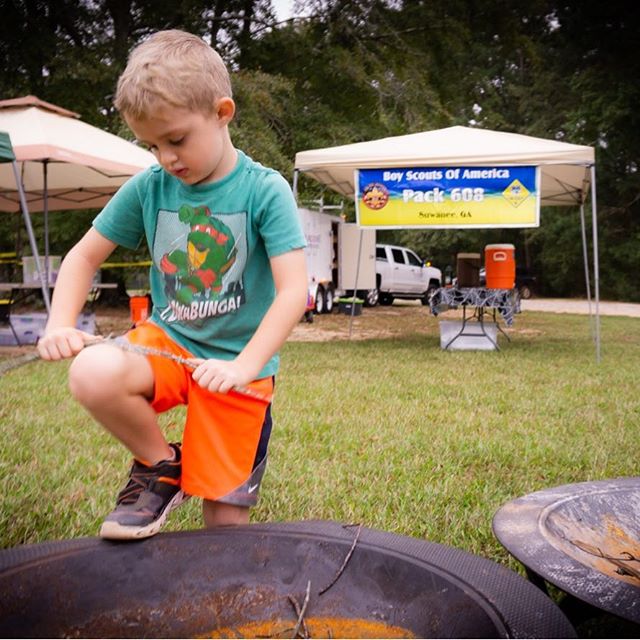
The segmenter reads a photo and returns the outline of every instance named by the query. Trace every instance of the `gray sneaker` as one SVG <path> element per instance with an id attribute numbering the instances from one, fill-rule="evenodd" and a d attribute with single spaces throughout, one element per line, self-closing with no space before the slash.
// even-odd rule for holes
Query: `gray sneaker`
<path id="1" fill-rule="evenodd" d="M 180 488 L 181 470 L 181 449 L 179 444 L 172 442 L 171 447 L 175 452 L 175 459 L 171 461 L 162 461 L 151 467 L 134 458 L 127 485 L 119 494 L 116 503 L 116 507 L 106 518 L 101 527 L 99 534 L 101 538 L 126 540 L 146 538 L 155 535 L 163 525 L 170 511 L 189 498 Z"/>

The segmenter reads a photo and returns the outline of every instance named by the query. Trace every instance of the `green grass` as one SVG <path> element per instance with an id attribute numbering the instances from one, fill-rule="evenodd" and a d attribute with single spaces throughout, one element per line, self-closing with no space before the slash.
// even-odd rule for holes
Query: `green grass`
<path id="1" fill-rule="evenodd" d="M 323 519 L 350 522 L 453 546 L 519 568 L 491 533 L 491 519 L 500 505 L 530 492 L 567 483 L 638 475 L 637 447 L 640 412 L 640 322 L 637 318 L 602 318 L 602 362 L 596 365 L 588 321 L 584 316 L 525 313 L 518 316 L 510 344 L 500 336 L 501 352 L 442 352 L 436 318 L 422 317 L 419 332 L 409 323 L 407 331 L 391 338 L 286 344 L 277 385 L 269 468 L 263 484 L 260 503 L 251 516 L 255 522 Z M 73 402 L 66 387 L 67 363 L 32 362 L 0 376 L 0 547 L 95 534 L 127 474 L 130 457 Z M 200 507 L 194 499 L 170 517 L 168 530 L 200 528 Z M 182 409 L 161 416 L 168 438 L 180 439 Z M 403 315 L 392 317 L 397 329 Z"/>

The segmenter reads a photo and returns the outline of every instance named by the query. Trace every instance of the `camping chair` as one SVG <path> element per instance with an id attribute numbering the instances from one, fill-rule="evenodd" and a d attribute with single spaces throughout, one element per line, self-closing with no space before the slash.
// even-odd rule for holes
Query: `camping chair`
<path id="1" fill-rule="evenodd" d="M 0 326 L 9 326 L 14 337 L 17 345 L 20 347 L 21 343 L 17 333 L 14 328 L 11 322 L 11 300 L 4 299 L 0 299 Z"/>

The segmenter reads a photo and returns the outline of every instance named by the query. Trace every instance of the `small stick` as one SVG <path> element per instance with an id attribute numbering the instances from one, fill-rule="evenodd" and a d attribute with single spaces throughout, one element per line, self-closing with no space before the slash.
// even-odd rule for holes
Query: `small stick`
<path id="1" fill-rule="evenodd" d="M 304 622 L 304 614 L 309 603 L 311 586 L 311 582 L 310 579 L 307 583 L 305 598 L 301 609 L 299 615 L 292 637 L 295 639 L 298 635 L 301 626 Z M 306 631 L 306 626 L 305 629 L 305 638 L 309 637 Z"/>
<path id="2" fill-rule="evenodd" d="M 354 551 L 358 541 L 362 528 L 362 523 L 359 523 L 357 531 L 353 543 L 342 564 L 342 565 L 331 582 L 318 593 L 318 595 L 322 595 L 332 587 L 337 581 L 342 574 Z"/>
<path id="3" fill-rule="evenodd" d="M 296 598 L 292 595 L 288 595 L 288 598 L 292 605 L 294 609 L 296 615 L 300 620 L 301 613 L 301 609 L 299 604 Z M 307 630 L 306 622 L 302 619 L 303 638 L 309 638 L 308 628 Z M 284 631 L 291 631 L 288 629 Z"/>
<path id="4" fill-rule="evenodd" d="M 626 575 L 640 580 L 640 571 L 625 563 L 632 561 L 639 561 L 630 552 L 622 551 L 621 553 L 625 558 L 616 557 L 605 554 L 600 548 L 590 545 L 579 540 L 569 540 L 569 542 L 583 551 L 591 555 L 602 558 L 610 562 L 617 567 L 616 572 L 620 575 Z"/>
<path id="5" fill-rule="evenodd" d="M 288 599 L 292 605 L 294 609 L 296 615 L 299 619 L 300 613 L 300 607 L 298 602 L 294 596 L 290 595 L 287 595 Z M 289 631 L 289 629 L 288 629 L 284 631 Z M 295 635 L 294 638 L 296 637 Z"/>

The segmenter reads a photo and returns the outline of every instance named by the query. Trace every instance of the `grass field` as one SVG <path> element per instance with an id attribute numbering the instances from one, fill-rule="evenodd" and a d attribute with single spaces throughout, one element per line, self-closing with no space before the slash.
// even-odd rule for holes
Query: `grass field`
<path id="1" fill-rule="evenodd" d="M 534 491 L 568 483 L 639 475 L 637 449 L 640 412 L 640 319 L 602 317 L 602 361 L 596 365 L 588 317 L 527 312 L 517 316 L 509 343 L 500 336 L 500 352 L 441 351 L 437 320 L 421 307 L 394 308 L 366 310 L 355 327 L 353 340 L 347 340 L 348 317 L 323 315 L 301 332 L 332 335 L 330 341 L 292 341 L 285 345 L 274 407 L 275 426 L 270 449 L 270 464 L 262 487 L 261 502 L 251 515 L 254 521 L 325 519 L 354 523 L 454 546 L 521 570 L 492 534 L 491 521 L 496 510 L 508 501 Z M 0 483 L 0 547 L 95 534 L 126 476 L 129 455 L 96 426 L 71 399 L 66 387 L 67 363 L 32 362 L 0 376 Z M 200 528 L 199 504 L 193 499 L 169 518 L 168 530 Z M 161 416 L 168 439 L 180 440 L 182 409 Z"/>

